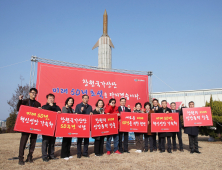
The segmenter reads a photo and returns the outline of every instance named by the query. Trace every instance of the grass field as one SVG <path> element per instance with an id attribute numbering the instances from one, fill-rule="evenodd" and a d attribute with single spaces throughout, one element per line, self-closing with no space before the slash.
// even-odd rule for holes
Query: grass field
<path id="1" fill-rule="evenodd" d="M 34 164 L 27 163 L 23 166 L 18 165 L 18 160 L 8 160 L 9 158 L 18 156 L 19 143 L 20 139 L 20 133 L 14 133 L 12 134 L 0 134 L 0 169 L 10 170 L 21 169 L 25 170 L 32 169 L 38 170 L 47 169 L 60 169 L 65 170 L 78 169 L 82 170 L 87 169 L 87 170 L 106 169 L 123 169 L 127 170 L 132 169 L 175 169 L 204 169 L 209 170 L 222 169 L 222 141 L 214 142 L 207 142 L 208 137 L 199 136 L 199 149 L 202 154 L 190 154 L 188 147 L 188 138 L 186 134 L 183 134 L 184 152 L 177 151 L 170 154 L 166 152 L 164 153 L 155 152 L 135 153 L 135 145 L 129 145 L 130 153 L 125 153 L 120 155 L 112 154 L 108 157 L 105 153 L 102 157 L 95 157 L 93 151 L 93 146 L 89 146 L 89 150 L 90 158 L 85 158 L 77 159 L 77 151 L 76 146 L 71 148 L 71 154 L 75 157 L 67 161 L 60 158 L 61 147 L 56 147 L 56 151 L 55 156 L 59 157 L 59 160 L 54 160 L 47 162 L 43 162 L 41 158 L 41 148 L 39 147 L 36 148 L 34 154 Z M 29 150 L 25 150 L 25 159 L 27 155 L 28 151 Z M 104 152 L 106 152 L 105 147 L 104 148 Z"/>

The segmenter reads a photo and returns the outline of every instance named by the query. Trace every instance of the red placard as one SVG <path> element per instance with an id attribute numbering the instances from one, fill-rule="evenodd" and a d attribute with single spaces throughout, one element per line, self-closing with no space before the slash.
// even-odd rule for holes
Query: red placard
<path id="1" fill-rule="evenodd" d="M 179 132 L 179 113 L 151 113 L 151 132 Z"/>
<path id="2" fill-rule="evenodd" d="M 96 114 L 91 116 L 91 137 L 102 136 L 110 135 L 114 134 L 118 134 L 118 118 L 117 114 L 108 114 L 110 115 L 104 114 Z"/>
<path id="3" fill-rule="evenodd" d="M 79 114 L 75 114 L 61 113 L 62 114 L 58 114 L 57 121 L 55 137 L 72 137 L 89 138 L 90 136 L 90 115 Z"/>
<path id="4" fill-rule="evenodd" d="M 120 129 L 121 132 L 144 132 L 146 133 L 148 129 L 147 125 L 148 121 L 148 114 L 144 113 L 135 113 L 125 112 L 121 112 L 121 116 Z"/>
<path id="5" fill-rule="evenodd" d="M 37 80 L 36 87 L 38 90 L 37 100 L 41 103 L 45 103 L 45 96 L 49 93 L 53 93 L 57 104 L 61 109 L 64 105 L 64 101 L 71 96 L 75 98 L 75 103 L 73 109 L 78 104 L 82 102 L 82 94 L 88 94 L 90 98 L 89 103 L 94 108 L 96 103 L 98 99 L 103 99 L 106 104 L 110 98 L 114 98 L 118 100 L 124 96 L 127 100 L 127 105 L 133 105 L 139 101 L 143 103 L 147 101 L 149 96 L 148 89 L 148 75 L 141 75 L 121 73 L 115 72 L 96 70 L 87 69 L 71 67 L 55 65 L 47 64 L 38 62 Z M 127 81 L 127 86 L 125 85 Z"/>
<path id="6" fill-rule="evenodd" d="M 198 107 L 194 108 L 183 108 L 183 113 L 184 127 L 197 126 L 213 126 L 212 116 L 211 112 L 211 108 L 209 107 Z"/>
<path id="7" fill-rule="evenodd" d="M 25 132 L 29 133 L 40 134 L 50 136 L 54 136 L 55 127 L 56 125 L 57 113 L 55 112 L 50 111 L 33 107 L 21 105 L 19 112 L 17 116 L 16 123 L 14 129 L 16 131 Z"/>

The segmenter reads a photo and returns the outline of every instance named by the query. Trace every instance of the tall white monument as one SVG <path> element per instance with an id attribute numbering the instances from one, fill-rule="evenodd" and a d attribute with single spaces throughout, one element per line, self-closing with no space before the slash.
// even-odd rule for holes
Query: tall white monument
<path id="1" fill-rule="evenodd" d="M 112 66 L 112 48 L 114 48 L 114 46 L 112 42 L 110 37 L 108 35 L 108 16 L 106 10 L 105 11 L 103 17 L 103 34 L 99 39 L 95 45 L 93 46 L 92 50 L 98 47 L 98 67 L 104 70 L 111 70 Z"/>

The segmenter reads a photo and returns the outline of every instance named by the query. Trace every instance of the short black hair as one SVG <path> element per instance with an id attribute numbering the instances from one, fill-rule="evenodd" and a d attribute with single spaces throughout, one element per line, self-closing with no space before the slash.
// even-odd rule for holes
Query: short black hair
<path id="1" fill-rule="evenodd" d="M 162 100 L 161 103 L 164 102 L 168 103 L 167 102 L 167 100 Z"/>
<path id="2" fill-rule="evenodd" d="M 141 105 L 140 106 L 142 109 L 142 104 L 139 102 L 135 104 L 135 108 L 137 105 Z"/>
<path id="3" fill-rule="evenodd" d="M 120 97 L 120 101 L 124 99 L 126 102 L 126 98 L 122 97 L 121 99 Z"/>
<path id="4" fill-rule="evenodd" d="M 193 103 L 195 102 L 191 101 L 187 104 L 190 105 L 190 103 L 191 103 L 195 104 Z"/>
<path id="5" fill-rule="evenodd" d="M 31 88 L 29 91 L 30 94 L 31 92 L 32 91 L 36 91 L 34 92 L 38 93 L 38 90 L 35 88 Z"/>
<path id="6" fill-rule="evenodd" d="M 82 99 L 86 96 L 87 96 L 89 100 L 89 96 L 87 94 L 83 94 L 85 95 L 82 95 Z"/>
<path id="7" fill-rule="evenodd" d="M 145 102 L 144 104 L 144 108 L 148 105 L 149 105 L 151 109 L 151 104 L 149 102 Z"/>
<path id="8" fill-rule="evenodd" d="M 153 99 L 152 102 L 156 101 L 159 102 L 158 99 Z"/>
<path id="9" fill-rule="evenodd" d="M 177 105 L 176 104 L 175 102 L 171 102 L 170 105 L 173 104 Z"/>
<path id="10" fill-rule="evenodd" d="M 74 98 L 70 97 L 68 97 L 65 102 L 65 107 L 67 105 L 69 100 L 72 99 L 73 100 L 73 104 L 70 106 L 73 107 L 74 103 Z"/>
<path id="11" fill-rule="evenodd" d="M 109 101 L 110 104 L 112 101 L 115 101 L 116 104 L 116 99 L 115 98 L 111 98 Z"/>
<path id="12" fill-rule="evenodd" d="M 47 100 L 49 96 L 51 96 L 55 98 L 55 95 L 51 93 L 50 93 L 46 95 Z"/>
<path id="13" fill-rule="evenodd" d="M 95 106 L 98 107 L 98 104 L 101 100 L 103 102 L 103 106 L 102 107 L 106 106 L 105 105 L 104 101 L 102 99 L 98 99 L 98 101 L 97 101 Z"/>

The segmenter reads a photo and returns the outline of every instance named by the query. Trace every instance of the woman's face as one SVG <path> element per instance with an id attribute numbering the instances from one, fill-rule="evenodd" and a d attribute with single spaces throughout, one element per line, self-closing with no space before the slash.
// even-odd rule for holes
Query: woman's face
<path id="1" fill-rule="evenodd" d="M 73 104 L 73 101 L 74 100 L 70 99 L 68 101 L 68 105 L 70 108 Z"/>
<path id="2" fill-rule="evenodd" d="M 98 107 L 101 108 L 103 108 L 103 102 L 101 101 L 98 102 Z"/>
<path id="3" fill-rule="evenodd" d="M 137 103 L 136 108 L 137 110 L 141 110 L 141 106 L 138 104 Z"/>
<path id="4" fill-rule="evenodd" d="M 145 109 L 148 110 L 150 110 L 150 106 L 148 105 L 146 105 Z"/>

